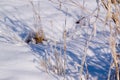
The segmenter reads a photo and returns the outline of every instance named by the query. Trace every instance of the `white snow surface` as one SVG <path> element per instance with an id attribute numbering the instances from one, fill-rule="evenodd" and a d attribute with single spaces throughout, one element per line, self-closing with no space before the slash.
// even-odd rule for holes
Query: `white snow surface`
<path id="1" fill-rule="evenodd" d="M 53 76 L 46 73 L 36 68 L 37 66 L 34 61 L 35 57 L 32 53 L 28 46 L 26 45 L 19 45 L 19 46 L 15 44 L 3 43 L 0 42 L 0 44 L 3 46 L 0 46 L 0 52 L 1 50 L 0 55 L 0 80 L 58 80 L 53 77 Z"/>

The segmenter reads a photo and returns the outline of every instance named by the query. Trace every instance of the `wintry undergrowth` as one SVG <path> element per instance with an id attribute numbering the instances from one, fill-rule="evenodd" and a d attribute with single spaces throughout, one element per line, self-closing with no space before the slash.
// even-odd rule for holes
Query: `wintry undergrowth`
<path id="1" fill-rule="evenodd" d="M 25 9 L 32 13 L 27 19 L 23 20 L 21 18 L 17 18 L 13 15 L 11 14 L 7 14 L 3 15 L 2 12 L 0 15 L 2 15 L 2 19 L 0 19 L 0 42 L 20 43 L 24 43 L 28 44 L 34 55 L 36 55 L 36 56 L 35 60 L 37 64 L 37 68 L 40 68 L 40 70 L 43 70 L 49 74 L 57 75 L 58 79 L 59 79 L 63 78 L 67 80 L 108 80 L 112 80 L 116 79 L 119 80 L 119 70 L 118 61 L 117 61 L 119 58 L 116 53 L 118 53 L 119 47 L 116 47 L 117 40 L 119 41 L 119 13 L 119 4 L 116 4 L 110 0 L 106 1 L 102 0 L 94 0 L 93 3 L 89 4 L 91 0 L 82 0 L 81 2 L 78 0 L 47 0 L 43 1 L 41 0 L 39 1 L 28 1 L 26 5 L 28 6 Z M 111 68 L 111 64 L 116 64 L 114 65 Z M 27 16 L 24 13 L 23 16 Z M 23 9 L 25 7 L 22 7 L 21 10 Z M 15 9 L 19 10 L 18 8 Z M 17 11 L 16 14 L 18 14 Z"/>

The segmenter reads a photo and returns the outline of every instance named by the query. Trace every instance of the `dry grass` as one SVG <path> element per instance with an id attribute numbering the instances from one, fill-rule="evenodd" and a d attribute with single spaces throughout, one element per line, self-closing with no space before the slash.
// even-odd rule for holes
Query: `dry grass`
<path id="1" fill-rule="evenodd" d="M 119 36 L 120 32 L 120 19 L 119 8 L 117 4 L 119 4 L 120 2 L 120 0 L 101 0 L 101 1 L 103 5 L 105 10 L 107 11 L 106 16 L 104 22 L 106 27 L 106 23 L 110 30 L 110 37 L 109 41 L 110 45 L 109 46 L 111 51 L 112 59 L 113 57 L 113 61 L 112 65 L 113 63 L 115 68 L 117 79 L 118 80 L 119 80 L 119 74 L 118 57 L 116 51 L 116 39 L 118 34 Z M 45 59 L 45 62 L 43 61 L 42 65 L 44 65 L 46 69 L 46 72 L 51 66 L 51 71 L 52 71 L 57 74 L 60 75 L 64 75 L 65 78 L 66 73 L 65 75 L 66 71 L 65 73 L 67 66 L 67 62 L 66 47 L 67 49 L 66 40 L 66 29 L 63 34 L 64 44 L 63 43 L 64 49 L 64 58 L 65 59 L 61 58 L 61 53 L 59 53 L 56 48 L 54 51 L 54 59 L 55 63 L 54 66 L 51 62 L 51 58 L 50 58 L 46 61 Z M 97 14 L 96 19 L 93 24 L 93 30 L 90 35 L 87 41 L 86 40 L 86 45 L 84 49 L 84 53 L 85 53 L 83 57 L 82 56 L 82 61 L 80 71 L 80 80 L 83 78 L 81 78 L 83 71 L 84 65 L 86 65 L 86 70 L 87 68 L 86 60 L 87 54 L 87 50 L 89 46 L 91 39 L 93 39 L 93 36 L 97 35 L 96 34 L 96 30 L 97 28 L 96 23 L 97 25 L 97 20 L 99 17 L 100 10 L 100 6 L 98 2 L 97 5 L 98 3 Z M 43 26 L 41 24 L 41 18 L 39 14 L 36 10 L 34 5 L 33 2 L 30 2 L 33 8 L 33 10 L 35 18 L 35 24 L 39 25 L 34 27 L 38 27 L 36 31 L 34 39 L 35 39 L 36 43 L 41 43 L 45 40 L 45 36 L 44 32 L 42 28 Z M 91 14 L 90 16 L 94 16 L 93 14 L 96 12 L 92 12 L 92 13 L 84 7 L 84 3 L 85 4 L 83 1 L 83 5 L 82 5 L 77 2 L 73 0 L 69 0 L 69 1 L 72 5 L 76 6 L 82 10 L 86 13 Z M 60 10 L 62 6 L 62 1 L 60 0 L 56 3 L 52 0 L 50 0 L 52 3 L 59 4 Z M 88 79 L 88 70 L 87 72 L 86 79 Z M 109 72 L 108 76 L 109 74 L 108 80 L 109 80 L 110 74 Z M 66 26 L 66 20 L 65 22 L 65 28 Z M 81 21 L 79 19 L 79 22 L 75 22 L 78 23 Z M 111 11 L 114 9 L 115 9 L 115 11 Z M 114 6 L 115 8 L 112 7 Z M 63 61 L 64 59 L 64 63 Z M 56 43 L 55 44 L 56 46 Z M 62 65 L 63 64 L 65 65 Z M 110 68 L 111 70 L 111 67 Z"/>
<path id="2" fill-rule="evenodd" d="M 30 33 L 29 35 L 28 33 L 28 36 L 26 40 L 27 43 L 32 42 L 32 40 L 34 40 L 36 44 L 41 43 L 44 41 L 46 41 L 45 35 L 43 29 L 42 22 L 41 21 L 41 17 L 39 12 L 35 6 L 33 2 L 34 1 L 31 1 L 29 0 L 30 4 L 32 7 L 34 15 L 33 14 L 34 19 L 34 23 L 32 24 L 34 24 L 33 29 Z M 33 30 L 33 34 L 32 32 Z M 38 4 L 38 6 L 39 6 L 39 5 Z M 32 36 L 31 37 L 31 35 L 32 35 Z"/>
<path id="3" fill-rule="evenodd" d="M 41 43 L 46 40 L 45 37 L 43 30 L 38 31 L 40 32 L 36 32 L 34 39 L 35 39 L 36 44 Z"/>
<path id="4" fill-rule="evenodd" d="M 110 44 L 111 54 L 113 59 L 113 63 L 111 64 L 114 64 L 117 78 L 117 80 L 119 80 L 119 68 L 118 64 L 120 64 L 118 62 L 116 50 L 116 39 L 118 34 L 119 36 L 120 31 L 119 33 L 119 28 L 120 24 L 118 23 L 120 23 L 119 18 L 119 10 L 116 4 L 117 3 L 120 1 L 116 0 L 118 1 L 114 0 L 108 0 L 106 4 L 104 0 L 101 0 L 103 4 L 107 11 L 106 20 L 107 23 L 109 23 L 110 31 L 110 37 L 109 41 L 110 39 Z M 116 11 L 112 12 L 113 7 L 112 6 L 116 7 L 115 8 L 115 10 Z M 113 20 L 113 23 L 116 25 L 112 25 L 111 20 Z M 109 76 L 110 78 L 110 73 L 107 75 L 109 75 L 108 80 L 110 79 Z M 112 5 L 113 4 L 115 5 Z"/>

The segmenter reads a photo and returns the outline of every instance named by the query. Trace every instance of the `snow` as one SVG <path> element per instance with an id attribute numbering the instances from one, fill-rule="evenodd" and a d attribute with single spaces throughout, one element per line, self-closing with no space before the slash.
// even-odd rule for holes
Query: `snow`
<path id="1" fill-rule="evenodd" d="M 22 45 L 20 46 L 12 44 L 6 43 L 2 43 L 0 42 L 1 45 L 4 45 L 2 46 L 0 46 L 0 52 L 1 50 L 0 55 L 0 80 L 24 80 L 22 79 L 27 80 L 45 80 L 49 79 L 52 80 L 56 80 L 53 76 L 43 72 L 37 69 L 35 64 L 33 60 L 35 59 L 35 57 L 32 53 L 28 46 L 26 45 Z"/>
<path id="2" fill-rule="evenodd" d="M 55 65 L 54 49 L 58 49 L 56 50 L 61 54 L 59 55 L 63 55 L 64 50 L 63 33 L 66 28 L 67 32 L 67 51 L 66 49 L 67 57 L 67 61 L 66 76 L 67 80 L 79 80 L 80 74 L 80 70 L 81 66 L 82 58 L 85 55 L 83 54 L 87 54 L 86 62 L 88 67 L 89 76 L 90 80 L 107 80 L 108 71 L 111 63 L 112 59 L 110 52 L 108 38 L 109 40 L 109 30 L 105 29 L 102 22 L 100 22 L 96 24 L 97 28 L 95 36 L 92 36 L 92 38 L 90 41 L 87 52 L 88 53 L 85 53 L 85 47 L 88 40 L 93 30 L 93 26 L 88 24 L 90 19 L 90 23 L 94 23 L 95 17 L 92 17 L 91 14 L 94 15 L 93 12 L 96 8 L 97 7 L 96 0 L 85 0 L 85 5 L 86 9 L 81 9 L 80 6 L 75 6 L 75 4 L 70 2 L 68 1 L 70 0 L 62 0 L 63 2 L 60 7 L 56 0 L 33 0 L 33 2 L 41 17 L 42 26 L 45 33 L 45 36 L 51 41 L 45 42 L 43 43 L 45 44 L 26 44 L 24 41 L 29 32 L 31 32 L 37 29 L 34 26 L 35 23 L 34 18 L 34 14 L 33 9 L 29 1 L 30 0 L 1 0 L 0 5 L 0 59 L 0 80 L 63 80 L 64 76 L 62 75 L 63 76 L 58 75 L 52 71 L 48 72 L 48 74 L 45 70 L 45 66 L 41 64 L 44 59 L 44 58 L 49 61 L 49 58 L 51 58 L 51 65 Z M 74 23 L 84 16 L 86 17 L 81 23 L 81 24 Z M 77 4 L 82 5 L 83 0 L 74 0 Z M 87 70 L 84 67 L 84 71 L 82 76 L 82 80 L 83 80 Z M 100 15 L 103 19 L 105 15 L 102 10 L 101 13 L 104 15 Z M 63 59 L 63 56 L 60 58 Z M 66 20 L 66 24 L 65 26 L 65 22 Z M 37 3 L 40 2 L 40 4 Z M 100 9 L 103 10 L 103 8 Z M 56 42 L 57 44 L 54 43 Z"/>

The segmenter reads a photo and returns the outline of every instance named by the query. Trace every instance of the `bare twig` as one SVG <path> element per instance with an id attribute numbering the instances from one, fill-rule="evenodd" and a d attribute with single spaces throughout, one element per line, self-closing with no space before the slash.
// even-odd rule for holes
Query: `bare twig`
<path id="1" fill-rule="evenodd" d="M 83 70 L 83 68 L 86 60 L 87 54 L 87 52 L 89 45 L 94 33 L 94 31 L 92 31 L 91 35 L 90 35 L 88 40 L 86 41 L 86 45 L 84 49 L 84 53 L 85 53 L 81 60 L 82 60 L 80 71 L 80 80 L 82 80 L 82 76 L 81 78 Z"/>

